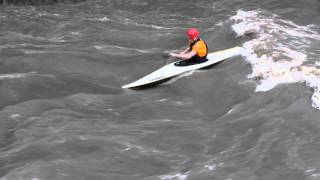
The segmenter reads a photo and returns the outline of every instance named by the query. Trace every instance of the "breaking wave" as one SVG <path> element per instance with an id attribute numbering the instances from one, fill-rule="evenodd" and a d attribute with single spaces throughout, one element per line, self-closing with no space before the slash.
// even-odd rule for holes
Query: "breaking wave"
<path id="1" fill-rule="evenodd" d="M 316 31 L 316 27 L 312 25 L 306 26 L 300 26 L 291 21 L 281 19 L 279 16 L 261 11 L 250 11 L 238 10 L 236 15 L 229 18 L 235 22 L 231 27 L 238 37 L 247 36 L 253 37 L 252 40 L 248 41 L 243 44 L 244 49 L 243 54 L 251 65 L 252 69 L 252 73 L 248 75 L 248 78 L 258 79 L 259 83 L 256 88 L 256 91 L 268 91 L 280 84 L 303 82 L 314 90 L 314 93 L 312 97 L 312 106 L 320 110 L 320 72 L 319 63 L 315 57 L 320 55 L 312 44 L 319 43 L 320 39 L 320 34 Z"/>

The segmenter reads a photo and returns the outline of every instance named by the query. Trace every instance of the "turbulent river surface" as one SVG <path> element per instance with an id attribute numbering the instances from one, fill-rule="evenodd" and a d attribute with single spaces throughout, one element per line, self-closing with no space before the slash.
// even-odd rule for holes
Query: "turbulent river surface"
<path id="1" fill-rule="evenodd" d="M 34 6 L 0 6 L 0 178 L 6 180 L 197 180 L 320 180 L 320 0 L 197 0 L 90 0 L 81 3 Z M 159 85 L 138 90 L 122 89 L 122 85 L 130 83 L 168 63 L 177 60 L 166 56 L 170 52 L 185 49 L 187 42 L 184 32 L 188 27 L 197 27 L 212 52 L 238 46 L 243 48 L 242 53 L 208 69 L 198 70 L 175 78 Z"/>

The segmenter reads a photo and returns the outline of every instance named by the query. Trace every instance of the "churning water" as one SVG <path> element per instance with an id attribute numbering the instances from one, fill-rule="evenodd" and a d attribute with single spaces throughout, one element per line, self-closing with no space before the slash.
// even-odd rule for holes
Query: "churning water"
<path id="1" fill-rule="evenodd" d="M 254 1 L 203 0 L 197 1 L 183 0 L 89 0 L 83 3 L 40 6 L 0 6 L 0 175 L 2 179 L 59 180 L 65 179 L 84 180 L 201 180 L 313 180 L 320 179 L 320 110 L 320 2 L 316 0 L 277 0 Z M 121 89 L 122 85 L 132 82 L 166 64 L 175 60 L 163 56 L 174 50 L 185 49 L 187 41 L 183 32 L 190 27 L 195 27 L 199 29 L 211 52 L 237 46 L 243 47 L 242 55 L 231 58 L 209 69 L 195 71 L 154 87 L 140 90 Z"/>

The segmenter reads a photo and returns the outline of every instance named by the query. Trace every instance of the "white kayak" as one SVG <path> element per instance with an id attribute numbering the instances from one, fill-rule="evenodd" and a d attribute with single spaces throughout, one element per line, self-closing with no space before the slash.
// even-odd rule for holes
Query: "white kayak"
<path id="1" fill-rule="evenodd" d="M 168 64 L 153 72 L 138 80 L 126 85 L 122 86 L 122 88 L 135 88 L 152 84 L 163 81 L 165 80 L 184 73 L 187 72 L 194 70 L 204 68 L 213 65 L 226 59 L 235 56 L 240 55 L 241 53 L 242 48 L 240 47 L 234 47 L 229 49 L 228 49 L 210 53 L 207 56 L 208 61 L 206 61 L 202 63 L 184 66 L 177 66 L 175 62 Z"/>

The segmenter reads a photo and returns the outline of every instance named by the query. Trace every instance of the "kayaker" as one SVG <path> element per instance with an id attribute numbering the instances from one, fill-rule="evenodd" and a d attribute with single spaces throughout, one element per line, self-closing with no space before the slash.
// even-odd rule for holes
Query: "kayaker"
<path id="1" fill-rule="evenodd" d="M 197 29 L 193 28 L 191 28 L 186 31 L 186 34 L 189 40 L 189 47 L 185 50 L 179 53 L 170 53 L 170 56 L 179 58 L 185 60 L 183 61 L 179 61 L 176 65 L 184 66 L 189 65 L 201 63 L 207 61 L 208 48 L 205 42 L 199 37 L 199 33 Z"/>

